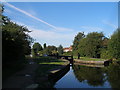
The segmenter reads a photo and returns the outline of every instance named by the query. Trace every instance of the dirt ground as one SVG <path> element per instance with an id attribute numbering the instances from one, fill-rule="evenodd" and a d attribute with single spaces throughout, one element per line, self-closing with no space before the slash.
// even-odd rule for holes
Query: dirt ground
<path id="1" fill-rule="evenodd" d="M 26 64 L 25 68 L 22 70 L 9 77 L 3 84 L 2 82 L 2 86 L 3 90 L 4 90 L 5 87 L 6 89 L 9 88 L 26 88 L 31 86 L 31 84 L 34 88 L 35 84 L 35 70 L 36 70 L 38 66 L 39 65 L 31 60 L 27 61 L 30 63 Z"/>

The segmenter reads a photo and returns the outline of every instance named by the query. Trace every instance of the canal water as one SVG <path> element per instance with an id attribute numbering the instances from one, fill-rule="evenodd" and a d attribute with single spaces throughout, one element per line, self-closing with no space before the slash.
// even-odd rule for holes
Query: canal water
<path id="1" fill-rule="evenodd" d="M 55 88 L 119 88 L 120 90 L 120 65 L 116 64 L 111 64 L 110 66 L 104 67 L 92 67 L 80 65 L 76 65 L 70 66 L 70 69 L 67 74 L 63 76 L 60 80 L 57 81 L 54 87 Z"/>

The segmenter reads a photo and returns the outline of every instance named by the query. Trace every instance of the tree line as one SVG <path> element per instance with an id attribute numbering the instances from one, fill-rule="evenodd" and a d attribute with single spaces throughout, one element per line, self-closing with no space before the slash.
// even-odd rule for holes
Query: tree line
<path id="1" fill-rule="evenodd" d="M 8 17 L 3 15 L 3 14 L 0 15 L 2 19 L 2 62 L 3 68 L 9 68 L 9 65 L 13 66 L 18 63 L 18 65 L 23 64 L 21 63 L 25 62 L 25 55 L 29 55 L 31 52 L 31 44 L 33 41 L 33 40 L 28 34 L 30 31 L 25 27 L 17 24 L 11 21 Z M 1 4 L 2 10 L 3 13 L 4 8 Z"/>
<path id="2" fill-rule="evenodd" d="M 64 46 L 60 45 L 57 47 L 53 45 L 48 45 L 47 47 L 46 43 L 43 44 L 43 48 L 42 45 L 39 43 L 37 42 L 33 44 L 32 49 L 32 56 L 34 57 L 39 56 L 52 55 L 62 55 L 63 53 L 63 47 Z"/>
<path id="3" fill-rule="evenodd" d="M 89 33 L 86 35 L 85 36 L 84 32 L 79 32 L 75 37 L 73 43 L 73 51 L 74 55 L 78 55 L 79 54 L 83 57 L 99 58 L 109 59 L 113 58 L 115 59 L 119 59 L 120 57 L 120 29 L 117 29 L 111 36 L 110 38 L 106 37 L 105 36 L 102 32 L 98 33 L 99 32 L 93 32 Z"/>

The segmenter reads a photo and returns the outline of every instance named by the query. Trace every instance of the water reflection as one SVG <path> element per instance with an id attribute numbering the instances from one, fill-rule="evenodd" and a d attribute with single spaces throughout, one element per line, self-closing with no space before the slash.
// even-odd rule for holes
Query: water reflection
<path id="1" fill-rule="evenodd" d="M 88 84 L 94 86 L 103 86 L 104 82 L 105 82 L 104 77 L 104 76 L 103 72 L 101 68 L 97 68 L 82 66 L 78 65 L 74 65 L 73 68 L 74 72 L 76 77 L 80 82 L 87 81 Z"/>
<path id="2" fill-rule="evenodd" d="M 111 64 L 110 66 L 105 68 L 106 73 L 108 77 L 107 79 L 109 82 L 112 88 L 119 88 L 120 90 L 120 65 L 118 64 Z"/>
<path id="3" fill-rule="evenodd" d="M 109 87 L 114 88 L 119 88 L 120 90 L 120 65 L 118 64 L 110 64 L 110 66 L 102 68 L 89 67 L 78 65 L 74 65 L 73 68 L 74 73 L 76 78 L 80 81 L 78 82 L 85 82 L 89 84 L 91 86 L 95 86 L 93 87 L 100 86 L 104 88 L 105 87 L 111 88 Z"/>
<path id="4" fill-rule="evenodd" d="M 70 71 L 55 84 L 55 88 L 119 88 L 120 90 L 120 65 L 118 64 L 110 64 L 110 66 L 106 67 L 91 67 L 79 65 L 74 65 L 70 67 Z"/>

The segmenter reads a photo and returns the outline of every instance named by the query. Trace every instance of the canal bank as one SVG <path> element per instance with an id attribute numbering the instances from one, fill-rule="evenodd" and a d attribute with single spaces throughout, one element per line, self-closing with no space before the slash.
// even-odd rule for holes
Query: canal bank
<path id="1" fill-rule="evenodd" d="M 41 88 L 53 88 L 53 87 L 57 80 L 58 80 L 62 77 L 69 71 L 70 63 L 68 60 L 62 59 L 57 60 L 53 60 L 53 58 L 51 59 L 54 61 L 46 62 L 42 62 L 40 63 L 38 62 L 40 66 L 37 68 L 36 72 L 36 76 L 35 80 L 38 85 L 37 89 L 39 90 Z"/>
<path id="2" fill-rule="evenodd" d="M 66 74 L 70 69 L 70 64 L 69 63 L 65 65 L 62 65 L 59 67 L 54 68 L 53 70 L 49 70 L 49 74 L 48 72 L 45 76 L 41 77 L 36 77 L 36 81 L 35 79 L 36 83 L 38 83 L 38 87 L 35 89 L 39 90 L 41 88 L 53 88 L 54 84 Z"/>
<path id="3" fill-rule="evenodd" d="M 86 60 L 74 59 L 74 61 L 73 59 L 74 63 L 82 64 L 86 64 L 97 65 L 103 65 L 108 66 L 111 62 L 112 64 L 112 59 L 108 60 L 98 61 Z"/>

